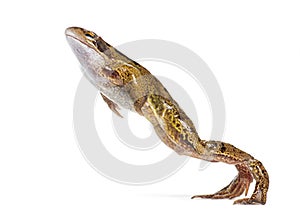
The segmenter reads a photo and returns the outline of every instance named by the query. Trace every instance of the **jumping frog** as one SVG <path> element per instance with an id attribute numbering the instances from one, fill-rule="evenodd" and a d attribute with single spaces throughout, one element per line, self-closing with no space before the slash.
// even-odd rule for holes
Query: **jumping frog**
<path id="1" fill-rule="evenodd" d="M 200 139 L 193 123 L 172 97 L 162 83 L 145 68 L 129 58 L 107 43 L 95 33 L 79 27 L 69 27 L 65 32 L 67 40 L 80 63 L 83 71 L 88 80 L 99 89 L 101 95 L 108 106 L 118 116 L 122 117 L 118 110 L 120 106 L 135 112 L 146 118 L 153 126 L 159 138 L 168 146 L 180 155 L 184 155 L 212 162 L 221 162 L 234 165 L 239 173 L 229 185 L 214 194 L 206 195 L 196 195 L 191 198 L 199 198 L 222 199 L 227 198 L 231 199 L 247 193 L 250 184 L 254 179 L 256 183 L 254 191 L 250 198 L 241 199 L 234 201 L 234 204 L 265 204 L 269 185 L 269 179 L 268 174 L 262 163 L 247 153 L 239 149 L 228 143 L 217 141 L 208 141 Z"/>

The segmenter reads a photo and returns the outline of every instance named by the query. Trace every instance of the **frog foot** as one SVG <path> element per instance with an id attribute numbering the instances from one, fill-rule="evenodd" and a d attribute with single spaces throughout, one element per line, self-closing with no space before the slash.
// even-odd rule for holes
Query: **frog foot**
<path id="1" fill-rule="evenodd" d="M 230 184 L 219 191 L 213 194 L 205 195 L 196 195 L 192 197 L 192 199 L 196 198 L 215 199 L 231 199 L 237 197 L 241 195 L 245 192 L 245 195 L 247 195 L 248 191 L 250 185 L 253 180 L 252 176 L 249 170 L 249 169 L 242 165 L 236 165 L 237 169 L 238 169 L 239 173 L 233 180 Z M 235 202 L 234 204 L 249 204 L 251 200 L 245 199 L 244 200 L 244 201 L 240 200 Z M 246 202 L 250 201 L 249 202 L 249 203 Z"/>
<path id="2" fill-rule="evenodd" d="M 254 159 L 249 162 L 249 166 L 251 170 L 256 181 L 256 183 L 254 191 L 251 197 L 243 199 L 237 200 L 233 203 L 235 204 L 241 204 L 245 205 L 254 204 L 260 204 L 264 205 L 266 202 L 267 193 L 269 185 L 269 178 L 268 174 L 266 170 L 260 161 Z"/>

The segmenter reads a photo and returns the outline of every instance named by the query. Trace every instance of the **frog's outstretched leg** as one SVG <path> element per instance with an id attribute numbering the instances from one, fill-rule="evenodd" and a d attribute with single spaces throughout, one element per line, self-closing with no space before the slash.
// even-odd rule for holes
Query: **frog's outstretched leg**
<path id="1" fill-rule="evenodd" d="M 241 199 L 234 202 L 234 204 L 265 204 L 269 185 L 269 179 L 268 174 L 261 162 L 255 159 L 250 155 L 242 151 L 230 144 L 218 141 L 200 141 L 204 145 L 199 146 L 202 153 L 202 157 L 210 159 L 215 162 L 222 162 L 235 165 L 239 173 L 235 179 L 227 186 L 221 190 L 214 194 L 208 195 L 197 195 L 191 198 L 201 198 L 222 199 L 227 198 L 231 199 L 239 196 L 245 192 L 247 196 L 248 189 L 251 182 L 255 179 L 256 183 L 254 192 L 250 198 Z"/>
<path id="2" fill-rule="evenodd" d="M 206 141 L 200 139 L 192 122 L 187 116 L 179 107 L 176 102 L 167 99 L 159 95 L 152 94 L 147 97 L 144 104 L 138 106 L 139 112 L 149 120 L 153 125 L 158 135 L 164 143 L 170 147 L 179 154 L 214 162 L 220 162 L 235 165 L 238 171 L 237 177 L 226 187 L 214 194 L 208 195 L 199 195 L 192 197 L 195 198 L 199 197 L 201 198 L 222 199 L 227 198 L 231 199 L 235 197 L 239 196 L 245 192 L 247 194 L 250 183 L 255 179 L 256 183 L 255 190 L 251 197 L 235 201 L 234 204 L 265 204 L 269 183 L 269 178 L 267 172 L 261 162 L 253 158 L 252 156 L 230 144 L 218 141 Z"/>
<path id="3" fill-rule="evenodd" d="M 202 139 L 201 143 L 203 144 L 198 146 L 199 152 L 202 152 L 201 157 L 205 158 L 210 159 L 215 162 L 222 162 L 235 165 L 239 173 L 235 179 L 227 186 L 221 190 L 214 194 L 208 195 L 197 195 L 191 198 L 201 198 L 222 199 L 227 198 L 231 199 L 235 197 L 239 196 L 245 192 L 247 196 L 248 189 L 251 182 L 255 179 L 256 183 L 254 192 L 251 197 L 235 201 L 234 204 L 265 204 L 269 185 L 269 179 L 268 174 L 262 163 L 255 159 L 250 155 L 242 151 L 230 144 L 218 141 L 203 141 Z"/>
<path id="4" fill-rule="evenodd" d="M 118 105 L 112 101 L 104 95 L 101 93 L 100 93 L 103 99 L 107 104 L 110 109 L 117 115 L 122 118 L 124 117 L 119 113 L 118 109 L 120 109 Z"/>

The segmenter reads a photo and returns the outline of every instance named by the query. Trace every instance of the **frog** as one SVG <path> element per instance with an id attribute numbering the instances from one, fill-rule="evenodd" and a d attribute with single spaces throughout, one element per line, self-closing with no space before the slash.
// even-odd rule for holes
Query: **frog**
<path id="1" fill-rule="evenodd" d="M 193 122 L 179 105 L 172 97 L 168 91 L 161 82 L 144 67 L 121 52 L 109 44 L 94 32 L 80 27 L 70 27 L 65 30 L 66 39 L 79 62 L 83 73 L 90 83 L 94 85 L 99 91 L 104 101 L 113 112 L 120 117 L 124 117 L 120 114 L 120 108 L 124 108 L 136 113 L 147 119 L 152 125 L 157 135 L 162 142 L 176 152 L 177 154 L 211 162 L 220 162 L 232 165 L 236 168 L 237 174 L 229 184 L 220 190 L 212 194 L 193 195 L 191 199 L 199 198 L 206 199 L 233 199 L 244 194 L 247 196 L 250 184 L 255 180 L 255 187 L 252 196 L 234 200 L 234 204 L 250 205 L 257 204 L 266 205 L 269 183 L 269 176 L 266 169 L 261 162 L 246 152 L 228 143 L 221 141 L 200 139 Z"/>

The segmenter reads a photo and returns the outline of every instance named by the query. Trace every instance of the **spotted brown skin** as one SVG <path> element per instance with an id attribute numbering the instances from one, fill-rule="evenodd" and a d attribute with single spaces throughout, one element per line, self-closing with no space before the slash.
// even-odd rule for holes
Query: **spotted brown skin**
<path id="1" fill-rule="evenodd" d="M 239 196 L 243 194 L 247 195 L 250 184 L 255 180 L 256 183 L 254 191 L 250 197 L 234 201 L 234 204 L 264 204 L 266 203 L 269 180 L 268 174 L 262 163 L 247 153 L 239 149 L 228 143 L 217 141 L 208 141 L 200 139 L 193 123 L 176 102 L 157 78 L 150 73 L 147 69 L 129 58 L 104 41 L 103 39 L 93 32 L 77 27 L 67 28 L 65 33 L 68 41 L 74 53 L 78 59 L 85 75 L 90 82 L 99 89 L 104 100 L 112 111 L 121 117 L 118 111 L 119 106 L 135 112 L 146 118 L 153 126 L 157 134 L 162 141 L 180 155 L 184 155 L 212 162 L 221 162 L 234 165 L 238 171 L 238 175 L 233 180 L 230 184 L 214 194 L 206 195 L 196 195 L 191 198 L 231 199 Z"/>

